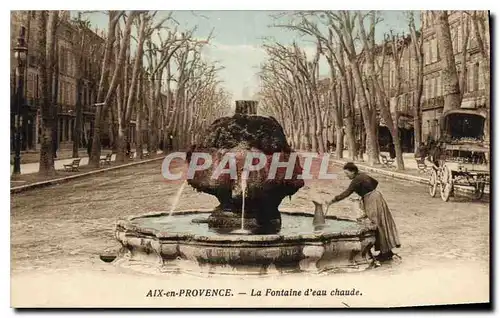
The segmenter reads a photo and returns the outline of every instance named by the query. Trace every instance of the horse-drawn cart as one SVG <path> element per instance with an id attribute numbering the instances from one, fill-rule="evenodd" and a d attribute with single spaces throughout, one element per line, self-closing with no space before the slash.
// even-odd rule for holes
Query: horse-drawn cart
<path id="1" fill-rule="evenodd" d="M 442 135 L 440 139 L 439 153 L 434 160 L 437 164 L 433 167 L 429 181 L 429 192 L 432 197 L 436 195 L 438 188 L 443 201 L 448 201 L 450 197 L 455 194 L 455 187 L 462 187 L 472 192 L 473 199 L 481 199 L 485 191 L 485 187 L 490 185 L 490 174 L 489 157 L 490 151 L 489 144 L 485 143 L 484 138 L 484 134 L 485 120 L 487 119 L 486 110 L 457 109 L 449 111 L 443 114 Z"/>

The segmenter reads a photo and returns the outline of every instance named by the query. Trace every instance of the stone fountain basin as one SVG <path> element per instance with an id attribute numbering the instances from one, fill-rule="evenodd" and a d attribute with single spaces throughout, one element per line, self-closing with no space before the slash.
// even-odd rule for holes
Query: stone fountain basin
<path id="1" fill-rule="evenodd" d="M 178 211 L 169 218 L 167 213 L 159 213 L 137 216 L 118 221 L 115 232 L 116 238 L 122 245 L 123 249 L 116 261 L 122 264 L 126 263 L 157 265 L 162 272 L 175 271 L 212 274 L 266 274 L 290 272 L 321 272 L 325 271 L 346 272 L 359 271 L 369 268 L 371 261 L 368 252 L 375 242 L 375 225 L 369 221 L 359 222 L 327 216 L 326 226 L 314 229 L 312 225 L 313 215 L 306 213 L 299 213 L 291 211 L 281 211 L 282 221 L 282 228 L 279 234 L 263 235 L 220 234 L 209 229 L 207 223 L 192 223 L 193 220 L 207 219 L 212 210 Z"/>

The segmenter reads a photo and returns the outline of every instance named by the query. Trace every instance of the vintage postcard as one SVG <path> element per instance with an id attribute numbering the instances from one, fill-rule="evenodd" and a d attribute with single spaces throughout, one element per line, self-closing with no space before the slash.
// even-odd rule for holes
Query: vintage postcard
<path id="1" fill-rule="evenodd" d="M 10 54 L 10 152 L 11 306 L 17 308 L 101 307 L 218 308 L 259 307 L 377 308 L 460 304 L 479 304 L 490 308 L 491 93 L 490 14 L 486 11 L 56 11 L 11 11 Z"/>

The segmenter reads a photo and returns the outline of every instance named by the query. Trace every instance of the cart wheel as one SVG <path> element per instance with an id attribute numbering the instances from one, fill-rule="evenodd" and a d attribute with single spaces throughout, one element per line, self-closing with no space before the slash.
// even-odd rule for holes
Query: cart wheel
<path id="1" fill-rule="evenodd" d="M 453 190 L 453 182 L 451 172 L 448 167 L 444 166 L 442 172 L 442 177 L 440 185 L 440 191 L 441 197 L 443 201 L 447 202 L 449 199 Z"/>
<path id="2" fill-rule="evenodd" d="M 437 173 L 435 169 L 432 169 L 432 171 L 429 180 L 429 193 L 431 197 L 435 197 L 438 183 L 437 177 Z"/>
<path id="3" fill-rule="evenodd" d="M 483 182 L 477 182 L 475 186 L 475 190 L 473 195 L 473 199 L 476 200 L 480 200 L 483 196 L 484 195 L 485 183 Z"/>

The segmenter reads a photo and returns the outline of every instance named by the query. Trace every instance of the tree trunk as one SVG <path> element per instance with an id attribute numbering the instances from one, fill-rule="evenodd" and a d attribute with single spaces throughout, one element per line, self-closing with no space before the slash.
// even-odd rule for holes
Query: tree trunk
<path id="1" fill-rule="evenodd" d="M 52 35 L 47 35 L 53 38 L 52 44 L 53 60 L 52 64 L 53 74 L 53 78 L 51 87 L 52 91 L 52 111 L 53 121 L 52 130 L 53 154 L 54 158 L 57 158 L 57 152 L 60 142 L 59 136 L 63 133 L 61 124 L 61 129 L 59 129 L 59 120 L 58 116 L 59 108 L 59 103 L 58 99 L 59 95 L 59 76 L 60 72 L 59 67 L 59 56 L 58 39 L 56 35 L 57 29 L 57 15 L 56 20 L 53 30 L 52 28 Z M 49 22 L 50 24 L 50 17 Z"/>
<path id="2" fill-rule="evenodd" d="M 443 113 L 449 110 L 461 108 L 461 100 L 459 83 L 454 54 L 447 11 L 433 11 L 434 21 L 434 26 L 441 57 L 442 73 L 442 80 L 444 99 L 444 106 Z"/>
<path id="3" fill-rule="evenodd" d="M 96 99 L 97 103 L 103 103 L 105 95 L 104 87 L 104 83 L 108 80 L 113 50 L 113 45 L 115 41 L 115 30 L 120 14 L 113 11 L 109 12 L 108 33 L 106 39 L 105 49 L 102 64 L 102 71 Z M 95 110 L 93 130 L 91 133 L 92 141 L 91 154 L 89 160 L 89 166 L 94 167 L 99 167 L 100 162 L 101 144 L 101 125 L 106 108 L 102 105 L 97 105 Z"/>
<path id="4" fill-rule="evenodd" d="M 82 81 L 80 75 L 76 80 L 76 110 L 75 123 L 73 129 L 73 151 L 72 158 L 79 158 L 79 150 L 81 142 L 82 122 L 83 118 L 82 109 Z M 78 65 L 77 68 L 78 70 Z"/>
<path id="5" fill-rule="evenodd" d="M 415 153 L 417 152 L 419 147 L 422 142 L 422 121 L 421 104 L 421 100 L 423 89 L 423 59 L 420 61 L 418 66 L 417 85 L 416 91 L 414 97 L 413 113 L 414 119 L 414 141 L 415 150 L 414 148 Z"/>
<path id="6" fill-rule="evenodd" d="M 38 32 L 39 64 L 38 69 L 40 77 L 40 86 L 42 98 L 41 117 L 41 136 L 40 161 L 39 174 L 44 175 L 48 175 L 55 174 L 54 163 L 52 134 L 54 123 L 54 114 L 52 100 L 52 88 L 54 56 L 54 30 L 56 26 L 57 16 L 57 11 L 41 11 L 37 12 L 39 25 Z"/>

